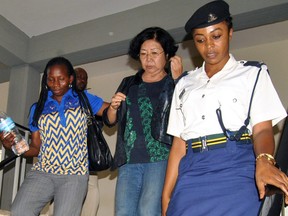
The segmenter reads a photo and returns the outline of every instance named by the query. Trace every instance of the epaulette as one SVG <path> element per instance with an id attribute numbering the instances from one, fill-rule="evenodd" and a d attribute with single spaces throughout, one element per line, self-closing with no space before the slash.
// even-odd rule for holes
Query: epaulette
<path id="1" fill-rule="evenodd" d="M 254 61 L 247 61 L 242 65 L 245 66 L 254 66 L 259 68 L 263 67 L 261 66 L 266 64 L 264 62 Z M 240 62 L 243 63 L 243 61 Z"/>
<path id="2" fill-rule="evenodd" d="M 243 61 L 241 61 L 239 62 L 243 64 L 243 66 L 254 66 L 260 69 L 261 69 L 263 65 L 267 65 L 263 62 L 255 61 L 245 61 L 247 62 Z M 270 73 L 268 69 L 267 67 L 266 70 L 268 73 L 269 75 Z"/>

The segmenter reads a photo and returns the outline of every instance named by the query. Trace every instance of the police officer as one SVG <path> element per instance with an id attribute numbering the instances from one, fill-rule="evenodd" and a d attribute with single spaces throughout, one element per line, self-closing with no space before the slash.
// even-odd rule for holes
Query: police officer
<path id="1" fill-rule="evenodd" d="M 286 175 L 275 167 L 275 161 L 273 157 L 275 146 L 272 127 L 287 115 L 271 81 L 266 64 L 260 62 L 238 61 L 229 52 L 229 46 L 233 33 L 233 27 L 228 4 L 224 1 L 213 1 L 199 8 L 186 23 L 185 30 L 192 35 L 195 46 L 204 60 L 202 67 L 191 71 L 179 81 L 175 88 L 168 126 L 168 133 L 175 136 L 169 158 L 162 198 L 163 215 L 199 216 L 220 215 L 237 215 L 256 216 L 260 207 L 260 200 L 265 196 L 265 185 L 270 184 L 280 188 L 288 196 L 288 180 Z"/>

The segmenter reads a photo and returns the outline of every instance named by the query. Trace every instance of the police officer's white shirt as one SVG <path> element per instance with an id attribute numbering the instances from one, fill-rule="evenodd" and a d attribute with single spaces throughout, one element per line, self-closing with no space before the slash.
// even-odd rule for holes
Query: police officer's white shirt
<path id="1" fill-rule="evenodd" d="M 222 70 L 217 73 L 210 78 L 206 75 L 205 68 L 205 61 L 201 67 L 191 71 L 179 81 L 175 89 L 170 114 L 168 129 L 168 133 L 172 135 L 186 140 L 212 134 L 223 133 L 217 118 L 216 109 L 221 108 L 223 121 L 226 128 L 232 131 L 237 131 L 244 123 L 247 116 L 251 94 L 259 68 L 255 66 L 244 66 L 245 61 L 236 61 L 230 53 L 230 58 Z M 287 115 L 285 110 L 271 81 L 266 64 L 262 66 L 262 68 L 253 98 L 250 123 L 248 127 L 251 133 L 253 125 L 264 121 L 272 120 L 273 126 Z"/>

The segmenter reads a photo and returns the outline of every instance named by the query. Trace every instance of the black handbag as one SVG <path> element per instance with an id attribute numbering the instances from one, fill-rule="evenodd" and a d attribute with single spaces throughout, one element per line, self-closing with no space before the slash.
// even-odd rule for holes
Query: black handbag
<path id="1" fill-rule="evenodd" d="M 102 133 L 102 124 L 103 123 L 98 120 L 96 120 L 95 116 L 93 114 L 91 106 L 87 97 L 85 93 L 82 91 L 79 95 L 80 101 L 83 109 L 86 114 L 87 118 L 87 143 L 88 153 L 89 167 L 89 171 L 100 171 L 105 170 L 111 167 L 113 160 L 109 147 Z"/>

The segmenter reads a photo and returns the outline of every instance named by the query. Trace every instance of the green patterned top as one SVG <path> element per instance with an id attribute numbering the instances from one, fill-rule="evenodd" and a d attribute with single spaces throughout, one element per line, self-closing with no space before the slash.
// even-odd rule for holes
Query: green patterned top
<path id="1" fill-rule="evenodd" d="M 125 133 L 124 134 L 125 146 L 127 157 L 127 163 L 142 163 L 162 161 L 168 159 L 169 151 L 169 146 L 154 139 L 151 134 L 151 122 L 153 115 L 153 111 L 157 105 L 159 95 L 163 89 L 166 77 L 161 80 L 162 81 L 151 83 L 146 83 L 144 82 L 139 85 L 132 86 L 130 89 L 126 99 L 127 109 Z"/>

